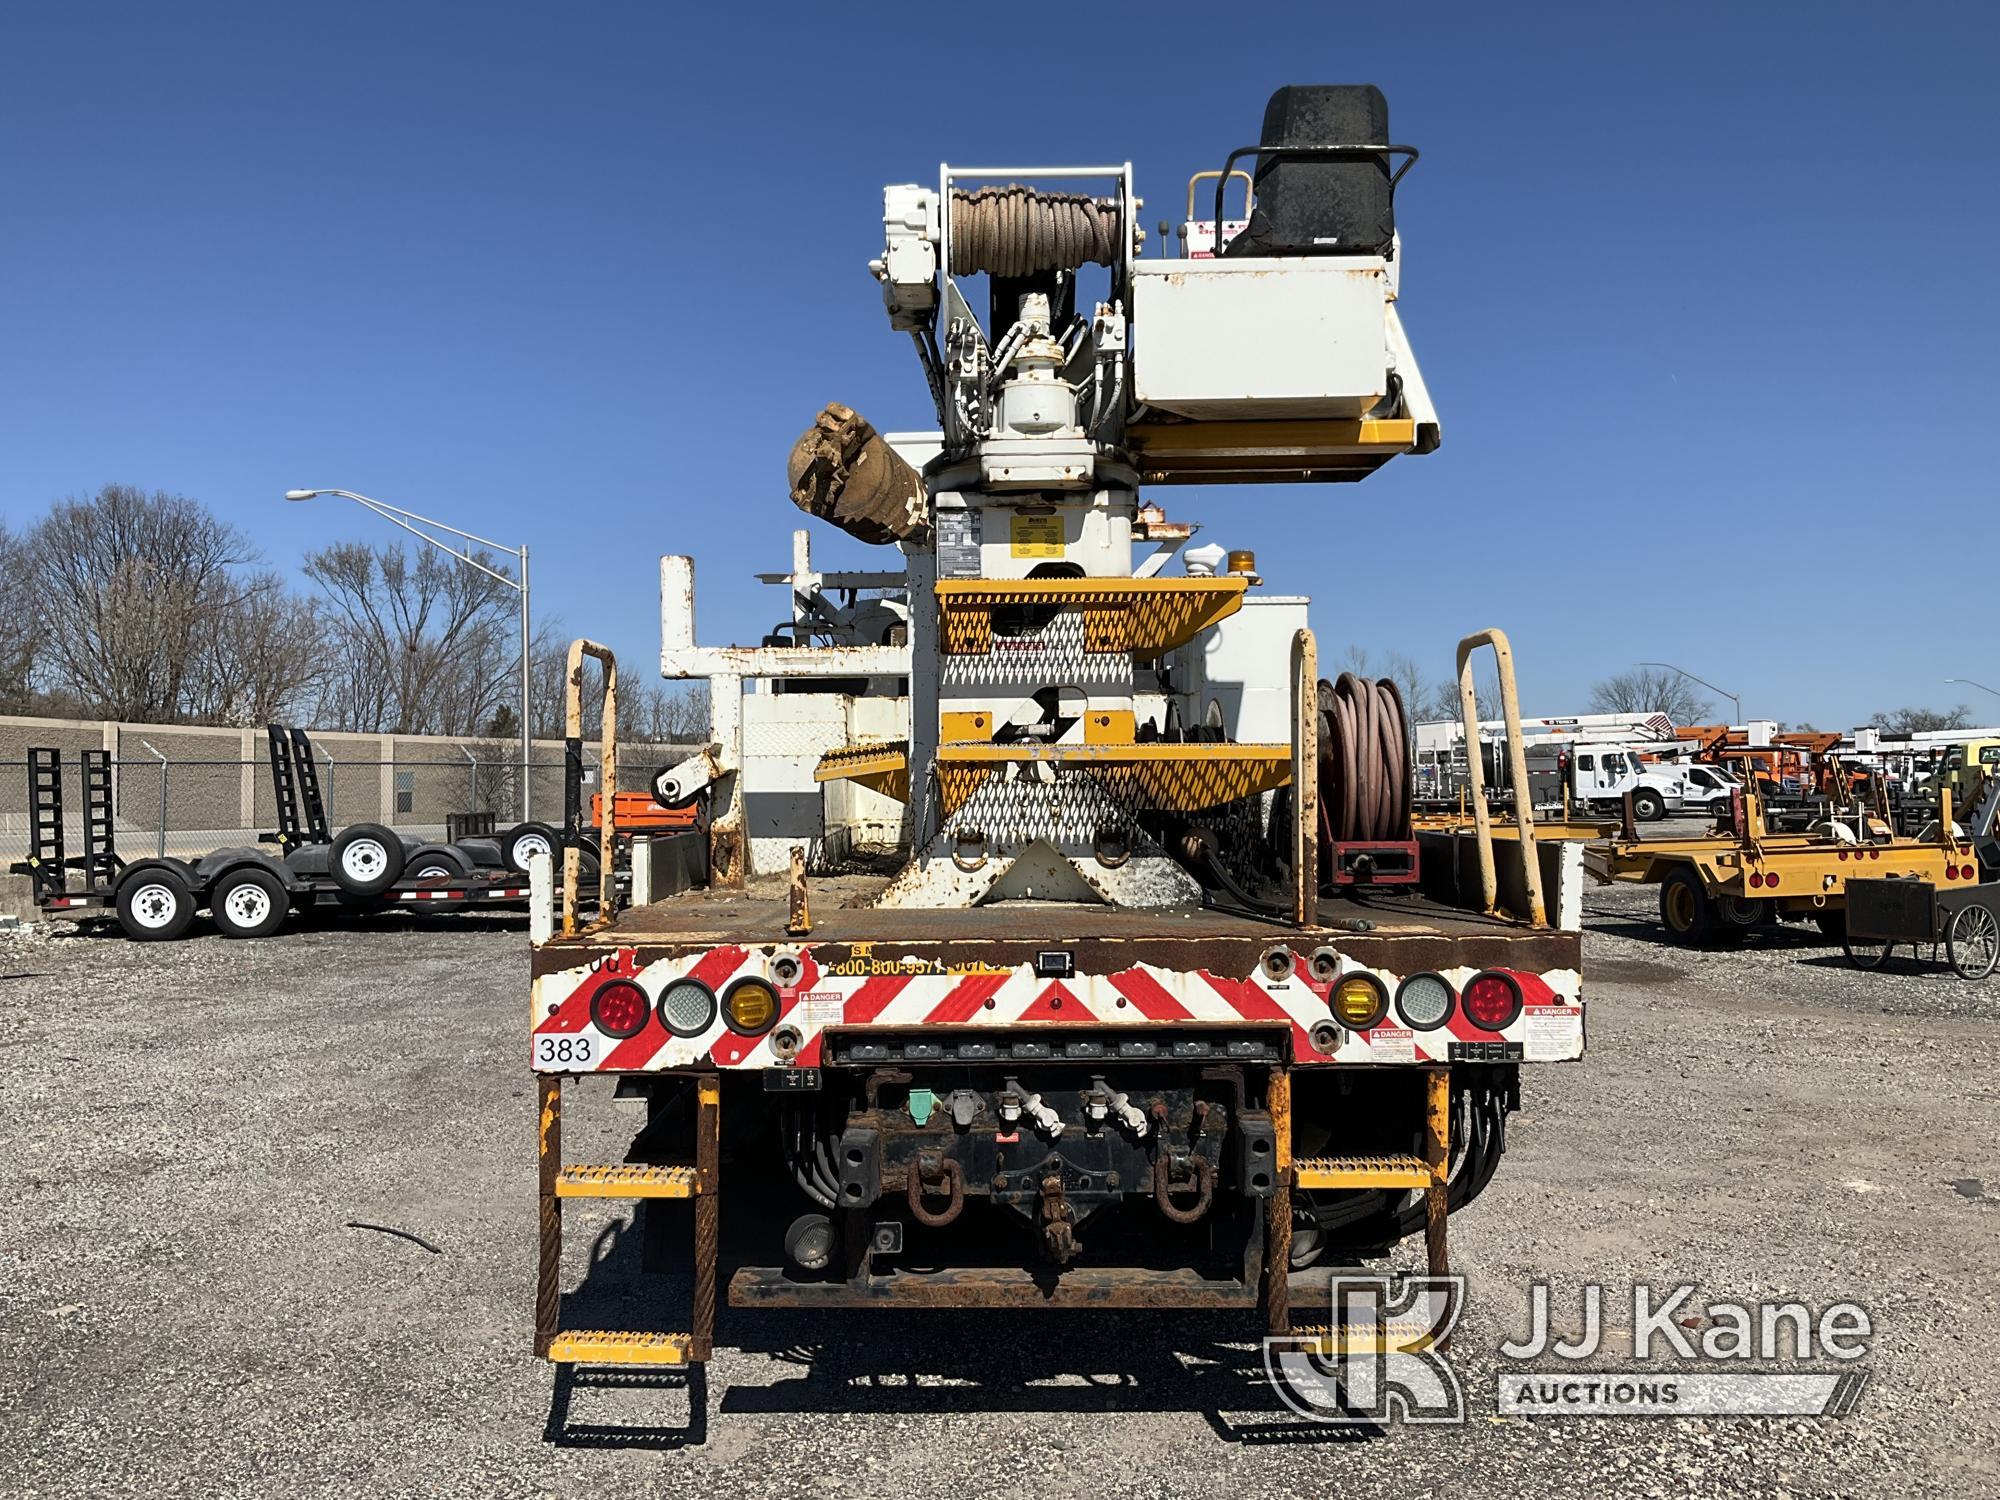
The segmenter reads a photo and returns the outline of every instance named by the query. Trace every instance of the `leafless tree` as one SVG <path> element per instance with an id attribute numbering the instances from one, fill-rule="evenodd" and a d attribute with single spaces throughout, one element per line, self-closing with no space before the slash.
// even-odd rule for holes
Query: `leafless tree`
<path id="1" fill-rule="evenodd" d="M 4 525 L 0 525 L 0 713 L 28 713 L 40 706 L 31 677 L 34 660 L 35 625 L 32 595 L 25 560 L 25 546 Z"/>
<path id="2" fill-rule="evenodd" d="M 322 615 L 317 602 L 289 593 L 276 575 L 265 575 L 268 583 L 222 619 L 204 644 L 206 659 L 188 706 L 189 716 L 209 724 L 253 725 L 316 717 L 325 670 Z"/>
<path id="3" fill-rule="evenodd" d="M 319 718 L 328 727 L 367 732 L 458 734 L 479 732 L 514 694 L 520 649 L 513 635 L 516 596 L 501 582 L 427 548 L 411 556 L 400 546 L 341 542 L 308 555 L 303 569 L 326 596 L 327 671 Z M 499 566 L 491 556 L 474 554 L 490 566 Z"/>
<path id="4" fill-rule="evenodd" d="M 1938 710 L 1920 707 L 1905 707 L 1875 714 L 1870 722 L 1884 734 L 1900 738 L 1917 733 L 1968 728 L 1974 723 L 1970 705 L 1960 704 L 1946 710 Z"/>
<path id="5" fill-rule="evenodd" d="M 209 641 L 223 622 L 254 600 L 281 587 L 274 573 L 250 571 L 259 558 L 247 540 L 192 499 L 112 484 L 90 499 L 69 499 L 57 504 L 21 543 L 21 564 L 32 578 L 33 639 L 38 667 L 51 690 L 70 696 L 91 715 L 127 719 L 173 720 L 186 717 L 207 686 L 200 680 L 210 661 Z"/>
<path id="6" fill-rule="evenodd" d="M 1707 722 L 1714 712 L 1714 704 L 1681 674 L 1661 669 L 1634 668 L 1594 683 L 1589 699 L 1591 711 L 1602 713 L 1662 713 L 1677 725 Z"/>

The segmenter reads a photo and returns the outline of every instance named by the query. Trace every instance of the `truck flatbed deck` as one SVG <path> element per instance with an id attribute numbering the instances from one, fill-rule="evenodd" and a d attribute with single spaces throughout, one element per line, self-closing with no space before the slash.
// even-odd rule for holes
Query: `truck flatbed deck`
<path id="1" fill-rule="evenodd" d="M 1324 943 L 1363 963 L 1406 972 L 1447 963 L 1539 971 L 1578 967 L 1581 934 L 1541 929 L 1448 906 L 1412 891 L 1362 900 L 1330 897 L 1321 902 L 1319 927 L 1301 930 L 1285 919 L 1209 907 L 1130 908 L 1032 901 L 999 903 L 967 909 L 886 909 L 868 905 L 887 877 L 846 876 L 813 883 L 810 935 L 787 936 L 787 890 L 783 881 L 761 880 L 742 890 L 698 889 L 619 913 L 610 923 L 543 945 L 535 954 L 536 974 L 570 968 L 586 953 L 631 947 L 647 959 L 729 943 L 759 946 L 809 946 L 825 959 L 862 947 L 940 957 L 953 966 L 1019 962 L 1024 953 L 1055 947 L 1072 949 L 1078 969 L 1099 972 L 1134 962 L 1185 965 L 1194 950 L 1207 949 L 1240 972 L 1276 943 L 1306 950 Z"/>

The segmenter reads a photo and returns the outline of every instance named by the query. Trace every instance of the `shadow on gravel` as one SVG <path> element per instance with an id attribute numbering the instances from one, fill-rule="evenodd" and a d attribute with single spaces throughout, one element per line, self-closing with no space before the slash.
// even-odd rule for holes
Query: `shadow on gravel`
<path id="1" fill-rule="evenodd" d="M 792 1367 L 796 1373 L 763 1386 L 731 1386 L 721 1399 L 721 1411 L 732 1414 L 852 1413 L 926 1415 L 969 1413 L 1152 1414 L 1169 1411 L 1199 1413 L 1222 1440 L 1250 1444 L 1350 1443 L 1384 1435 L 1373 1425 L 1334 1426 L 1299 1418 L 1280 1399 L 1267 1379 L 1253 1313 L 1227 1314 L 937 1311 L 896 1311 L 824 1313 L 731 1313 L 723 1331 L 728 1344 Z"/>
<path id="2" fill-rule="evenodd" d="M 1631 913 L 1585 908 L 1586 932 L 1640 942 L 1685 956 L 1753 949 L 1793 951 L 1827 949 L 1831 941 L 1812 928 L 1785 924 L 1767 924 L 1693 944 L 1671 937 L 1658 921 L 1635 916 Z M 1837 958 L 1841 955 L 1837 942 L 1831 942 L 1831 950 Z"/>
<path id="3" fill-rule="evenodd" d="M 1914 955 L 1900 949 L 1880 964 L 1866 969 L 1855 964 L 1839 949 L 1800 960 L 1803 966 L 1853 973 L 1900 974 L 1934 974 L 1949 975 L 1953 972 L 1946 961 L 1942 945 L 1933 951 L 1928 945 Z"/>
<path id="4" fill-rule="evenodd" d="M 1386 1435 L 1372 1423 L 1334 1425 L 1300 1418 L 1282 1401 L 1267 1379 L 1255 1313 L 909 1310 L 752 1311 L 720 1307 L 717 1350 L 733 1364 L 746 1355 L 756 1374 L 721 1391 L 717 1410 L 730 1415 L 857 1414 L 1091 1413 L 1109 1417 L 1179 1411 L 1199 1414 L 1222 1441 L 1254 1445 L 1348 1444 Z M 543 1440 L 555 1446 L 672 1450 L 706 1442 L 710 1395 L 703 1365 L 685 1372 L 557 1368 Z M 671 1273 L 645 1274 L 664 1248 L 686 1244 L 686 1226 L 669 1214 L 648 1251 L 647 1232 L 615 1221 L 592 1239 L 585 1276 L 563 1299 L 563 1327 L 684 1328 L 692 1289 L 682 1260 Z M 687 1423 L 674 1427 L 655 1420 L 678 1405 L 686 1392 Z M 605 1391 L 638 1393 L 610 1404 L 578 1395 Z M 603 1422 L 607 1404 L 638 1421 Z"/>
<path id="5" fill-rule="evenodd" d="M 706 1443 L 709 1400 L 705 1365 L 697 1364 L 682 1372 L 654 1373 L 628 1369 L 580 1369 L 568 1365 L 556 1367 L 549 1414 L 543 1440 L 558 1447 L 605 1449 L 629 1448 L 668 1451 Z M 687 1393 L 688 1422 L 681 1428 L 574 1420 L 571 1413 L 575 1395 L 579 1390 L 629 1390 L 656 1393 L 683 1390 Z"/>
<path id="6" fill-rule="evenodd" d="M 295 913 L 279 933 L 263 940 L 247 941 L 223 938 L 206 917 L 198 917 L 180 943 L 237 944 L 252 950 L 315 933 L 386 932 L 434 933 L 443 932 L 526 933 L 529 921 L 525 912 L 488 910 L 455 914 L 447 912 L 421 912 L 413 910 L 351 911 L 329 908 L 306 915 Z M 116 921 L 96 920 L 56 929 L 56 940 L 130 942 Z"/>

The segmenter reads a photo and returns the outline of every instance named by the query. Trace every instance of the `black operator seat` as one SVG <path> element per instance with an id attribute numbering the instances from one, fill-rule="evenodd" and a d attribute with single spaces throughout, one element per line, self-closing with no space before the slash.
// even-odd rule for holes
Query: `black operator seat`
<path id="1" fill-rule="evenodd" d="M 1345 255 L 1391 255 L 1395 230 L 1389 156 L 1294 156 L 1265 152 L 1259 154 L 1254 176 L 1254 206 L 1248 224 L 1223 250 L 1226 257 Z M 1279 88 L 1268 101 L 1258 144 L 1264 147 L 1389 145 L 1387 99 L 1374 85 L 1293 85 Z"/>

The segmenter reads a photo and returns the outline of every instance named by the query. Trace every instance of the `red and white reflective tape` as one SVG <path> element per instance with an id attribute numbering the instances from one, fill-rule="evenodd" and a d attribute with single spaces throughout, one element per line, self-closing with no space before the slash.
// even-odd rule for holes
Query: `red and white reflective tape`
<path id="1" fill-rule="evenodd" d="M 769 971 L 773 954 L 730 945 L 640 965 L 632 948 L 620 948 L 587 965 L 540 977 L 532 985 L 533 1037 L 591 1039 L 558 1059 L 547 1046 L 530 1046 L 537 1069 L 556 1072 L 647 1071 L 707 1064 L 726 1068 L 775 1066 L 772 1038 L 782 1031 L 797 1034 L 796 1063 L 816 1065 L 827 1026 L 1006 1028 L 1016 1026 L 1284 1023 L 1291 1032 L 1293 1058 L 1303 1064 L 1411 1064 L 1449 1061 L 1453 1042 L 1518 1043 L 1522 1062 L 1562 1061 L 1582 1056 L 1584 1036 L 1580 978 L 1574 970 L 1513 974 L 1522 988 L 1524 1010 L 1505 1031 L 1490 1032 L 1471 1023 L 1458 1006 L 1445 1024 L 1429 1032 L 1402 1026 L 1394 1015 L 1364 1032 L 1339 1027 L 1339 1044 L 1330 1055 L 1314 1045 L 1312 1028 L 1331 1019 L 1327 997 L 1333 984 L 1352 972 L 1372 973 L 1393 995 L 1402 976 L 1342 958 L 1339 973 L 1326 985 L 1308 979 L 1302 954 L 1290 979 L 1275 982 L 1261 972 L 1244 979 L 1139 965 L 1111 974 L 1052 979 L 1034 974 L 1032 965 L 954 973 L 890 959 L 851 958 L 823 971 L 810 948 L 793 952 L 801 968 L 796 984 L 780 987 Z M 739 1036 L 719 1016 L 697 1036 L 679 1037 L 660 1024 L 656 1001 L 670 983 L 692 977 L 718 994 L 740 977 L 764 978 L 780 996 L 780 1015 L 770 1030 L 755 1038 Z M 656 1003 L 644 1029 L 620 1040 L 597 1033 L 589 1014 L 594 991 L 615 978 L 637 983 Z M 1443 977 L 1459 992 L 1480 969 L 1465 967 L 1443 971 Z"/>

